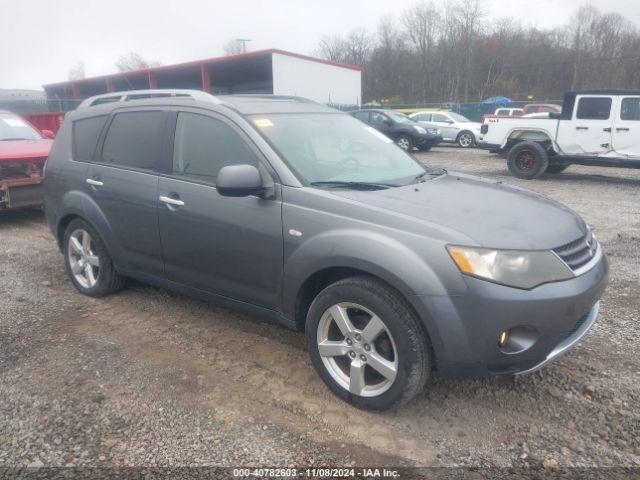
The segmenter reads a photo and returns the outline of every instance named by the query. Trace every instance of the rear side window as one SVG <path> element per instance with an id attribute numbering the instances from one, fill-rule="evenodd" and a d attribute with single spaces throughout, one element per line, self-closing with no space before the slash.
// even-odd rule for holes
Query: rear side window
<path id="1" fill-rule="evenodd" d="M 603 97 L 584 97 L 579 100 L 576 117 L 577 119 L 596 120 L 605 120 L 609 119 L 611 110 L 612 100 L 611 98 Z"/>
<path id="2" fill-rule="evenodd" d="M 258 159 L 244 139 L 231 127 L 222 121 L 202 115 L 183 112 L 178 115 L 174 144 L 173 163 L 173 175 L 182 176 L 208 183 L 215 183 L 219 171 L 222 167 L 230 165 L 248 164 L 258 166 Z"/>
<path id="3" fill-rule="evenodd" d="M 432 116 L 434 122 L 446 123 L 449 119 L 445 115 L 439 114 L 433 114 L 433 118 Z"/>
<path id="4" fill-rule="evenodd" d="M 631 98 L 623 98 L 621 105 L 621 114 L 620 116 L 621 120 L 634 121 L 640 121 L 640 97 L 633 97 Z"/>
<path id="5" fill-rule="evenodd" d="M 91 161 L 101 132 L 106 120 L 107 116 L 97 116 L 75 121 L 73 125 L 73 156 L 75 160 L 86 161 Z"/>
<path id="6" fill-rule="evenodd" d="M 161 111 L 143 111 L 141 112 L 125 112 L 116 114 L 109 127 L 102 151 L 102 159 L 104 163 L 146 170 L 152 170 L 156 169 L 159 161 L 161 140 L 165 114 Z"/>

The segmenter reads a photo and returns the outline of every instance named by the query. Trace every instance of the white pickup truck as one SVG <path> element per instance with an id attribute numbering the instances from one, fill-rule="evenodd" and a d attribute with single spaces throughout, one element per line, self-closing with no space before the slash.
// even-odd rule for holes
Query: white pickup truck
<path id="1" fill-rule="evenodd" d="M 560 173 L 572 164 L 633 168 L 640 168 L 640 91 L 604 90 L 568 92 L 565 96 L 561 113 L 550 113 L 548 118 L 488 118 L 482 126 L 478 147 L 506 156 L 509 170 L 514 176 L 524 179 L 534 179 L 545 173 Z"/>

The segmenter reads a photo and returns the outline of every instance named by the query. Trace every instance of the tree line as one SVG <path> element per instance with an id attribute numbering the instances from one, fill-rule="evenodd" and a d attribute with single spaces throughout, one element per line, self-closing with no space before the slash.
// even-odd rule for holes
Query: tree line
<path id="1" fill-rule="evenodd" d="M 590 88 L 640 88 L 640 32 L 634 24 L 618 13 L 603 13 L 591 6 L 579 7 L 564 25 L 554 28 L 527 27 L 513 18 L 490 18 L 481 0 L 450 0 L 445 3 L 422 0 L 410 7 L 398 17 L 384 16 L 374 32 L 361 28 L 342 36 L 326 36 L 321 39 L 315 53 L 329 60 L 363 66 L 363 101 L 386 101 L 390 103 L 477 102 L 494 95 L 503 95 L 516 100 L 559 100 L 566 90 Z"/>

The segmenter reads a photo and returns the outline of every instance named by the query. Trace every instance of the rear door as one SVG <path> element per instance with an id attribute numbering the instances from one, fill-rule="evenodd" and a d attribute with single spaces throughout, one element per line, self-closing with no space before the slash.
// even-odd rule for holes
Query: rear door
<path id="1" fill-rule="evenodd" d="M 620 103 L 619 113 L 616 117 L 615 124 L 613 128 L 613 148 L 619 154 L 626 157 L 640 160 L 640 96 L 624 96 L 619 99 Z"/>
<path id="2" fill-rule="evenodd" d="M 106 131 L 94 156 L 94 161 L 90 167 L 86 181 L 91 195 L 106 218 L 117 244 L 113 247 L 120 267 L 159 276 L 164 275 L 158 227 L 157 202 L 158 176 L 157 171 L 164 153 L 163 144 L 166 131 L 167 113 L 157 108 L 149 109 L 130 109 L 115 111 L 110 118 Z"/>
<path id="3" fill-rule="evenodd" d="M 601 95 L 577 95 L 572 120 L 559 120 L 557 142 L 564 154 L 571 155 L 597 156 L 612 151 L 612 126 L 614 121 L 615 105 L 611 96 Z"/>
<path id="4" fill-rule="evenodd" d="M 279 187 L 275 187 L 275 198 L 265 199 L 254 196 L 236 198 L 219 195 L 215 185 L 218 172 L 224 166 L 242 164 L 256 165 L 268 181 L 276 177 L 246 134 L 234 123 L 222 116 L 211 112 L 185 110 L 172 113 L 172 124 L 176 123 L 172 152 L 159 183 L 158 198 L 158 215 L 166 275 L 170 280 L 203 290 L 272 309 L 280 309 L 279 296 L 283 264 L 282 205 Z"/>

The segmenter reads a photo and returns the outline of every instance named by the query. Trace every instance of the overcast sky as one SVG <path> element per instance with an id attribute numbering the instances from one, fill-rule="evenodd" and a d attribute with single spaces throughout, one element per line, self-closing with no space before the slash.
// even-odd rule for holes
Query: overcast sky
<path id="1" fill-rule="evenodd" d="M 267 1 L 193 0 L 166 1 L 136 0 L 0 0 L 0 88 L 39 88 L 43 84 L 67 80 L 69 69 L 84 60 L 86 77 L 115 72 L 114 63 L 120 55 L 134 50 L 149 60 L 158 60 L 165 64 L 223 55 L 222 46 L 227 39 L 240 37 L 254 39 L 249 45 L 250 50 L 277 48 L 308 54 L 313 52 L 320 37 L 329 34 L 341 34 L 363 26 L 373 31 L 382 15 L 388 14 L 397 15 L 416 0 L 271 0 Z M 583 0 L 484 0 L 486 14 L 491 18 L 511 16 L 528 25 L 542 27 L 564 23 L 578 6 L 587 3 Z M 591 0 L 591 4 L 603 11 L 617 11 L 640 26 L 640 0 Z"/>

